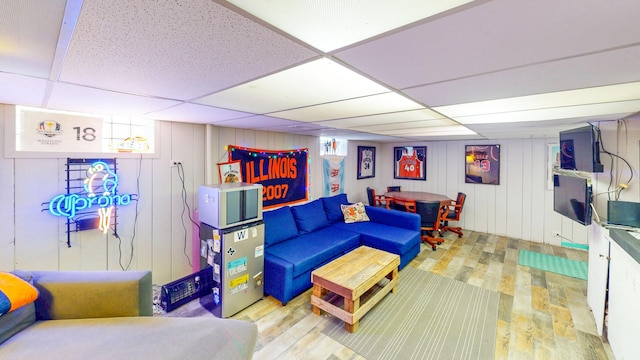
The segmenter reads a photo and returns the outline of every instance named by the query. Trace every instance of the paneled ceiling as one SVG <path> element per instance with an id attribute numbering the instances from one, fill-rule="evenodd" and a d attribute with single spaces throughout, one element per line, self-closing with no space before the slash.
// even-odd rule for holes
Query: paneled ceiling
<path id="1" fill-rule="evenodd" d="M 0 2 L 0 102 L 60 110 L 117 115 L 377 142 L 557 136 L 557 132 L 586 122 L 621 119 L 640 111 L 640 33 L 637 19 L 640 14 L 640 0 L 478 0 L 359 0 L 127 0 L 4 0 Z"/>

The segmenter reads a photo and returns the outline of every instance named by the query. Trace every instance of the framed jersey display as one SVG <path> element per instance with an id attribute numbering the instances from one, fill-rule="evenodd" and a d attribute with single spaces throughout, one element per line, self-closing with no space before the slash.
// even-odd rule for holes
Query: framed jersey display
<path id="1" fill-rule="evenodd" d="M 500 145 L 465 145 L 465 183 L 500 185 Z"/>
<path id="2" fill-rule="evenodd" d="M 426 180 L 426 146 L 422 146 L 420 147 L 394 147 L 394 178 L 397 179 L 422 180 Z"/>
<path id="3" fill-rule="evenodd" d="M 357 149 L 358 153 L 357 164 L 358 168 L 357 175 L 357 179 L 362 179 L 371 178 L 375 177 L 375 154 L 376 148 L 368 146 L 358 146 Z"/>

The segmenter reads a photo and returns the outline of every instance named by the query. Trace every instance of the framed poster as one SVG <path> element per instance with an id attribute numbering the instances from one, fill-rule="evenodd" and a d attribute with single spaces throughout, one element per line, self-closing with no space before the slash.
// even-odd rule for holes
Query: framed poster
<path id="1" fill-rule="evenodd" d="M 500 175 L 500 145 L 465 145 L 465 183 L 484 184 L 499 185 Z"/>
<path id="2" fill-rule="evenodd" d="M 426 180 L 426 146 L 421 146 L 419 147 L 413 146 L 407 147 L 394 147 L 394 178 L 397 179 L 422 180 Z"/>
<path id="3" fill-rule="evenodd" d="M 219 174 L 220 178 L 220 183 L 227 183 L 242 182 L 241 166 L 241 162 L 238 160 L 234 161 L 222 163 L 218 163 Z"/>
<path id="4" fill-rule="evenodd" d="M 357 165 L 358 169 L 357 174 L 357 179 L 362 179 L 371 178 L 375 177 L 375 154 L 376 148 L 368 146 L 358 146 L 357 149 L 358 154 L 357 159 Z"/>

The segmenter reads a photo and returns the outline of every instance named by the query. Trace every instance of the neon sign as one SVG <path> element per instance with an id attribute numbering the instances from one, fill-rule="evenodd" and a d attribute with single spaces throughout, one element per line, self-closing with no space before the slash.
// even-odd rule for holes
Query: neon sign
<path id="1" fill-rule="evenodd" d="M 99 218 L 99 229 L 106 233 L 111 222 L 111 217 L 115 206 L 124 205 L 129 205 L 132 200 L 131 194 L 117 195 L 118 178 L 117 174 L 113 172 L 105 162 L 101 161 L 95 161 L 86 171 L 86 177 L 83 182 L 84 193 L 70 194 L 62 194 L 55 197 L 49 202 L 49 212 L 56 216 L 63 216 L 71 219 L 75 217 L 78 211 L 96 207 Z"/>

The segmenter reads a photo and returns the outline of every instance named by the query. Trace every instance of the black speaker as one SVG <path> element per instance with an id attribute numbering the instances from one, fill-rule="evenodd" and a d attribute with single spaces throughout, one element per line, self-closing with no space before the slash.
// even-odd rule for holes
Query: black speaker
<path id="1" fill-rule="evenodd" d="M 635 228 L 640 228 L 640 203 L 636 202 L 618 201 L 612 201 L 608 201 L 607 223 L 611 224 L 627 226 Z"/>

